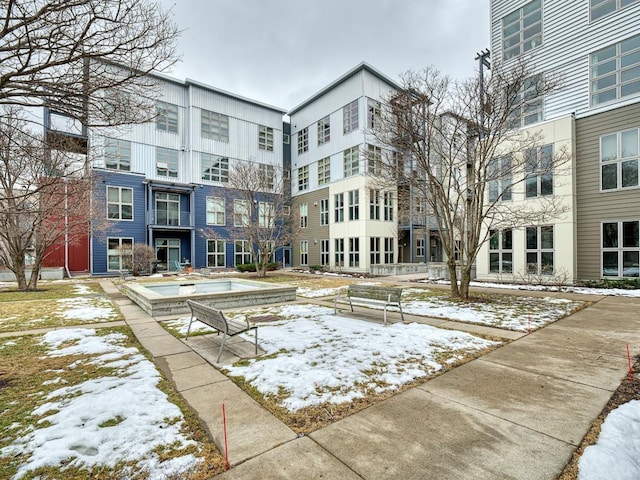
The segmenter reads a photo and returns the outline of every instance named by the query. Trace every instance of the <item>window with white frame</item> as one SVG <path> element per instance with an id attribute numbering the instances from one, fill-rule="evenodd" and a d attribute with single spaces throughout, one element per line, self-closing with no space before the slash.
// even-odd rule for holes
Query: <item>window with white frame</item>
<path id="1" fill-rule="evenodd" d="M 516 129 L 543 121 L 544 105 L 544 97 L 542 93 L 543 86 L 542 81 L 542 75 L 538 74 L 525 79 L 520 90 L 514 94 L 512 99 L 513 104 L 513 108 L 509 115 L 510 127 Z"/>
<path id="2" fill-rule="evenodd" d="M 602 247 L 601 251 L 602 259 L 602 271 L 601 275 L 604 277 L 627 277 L 638 278 L 640 267 L 640 221 L 636 220 L 630 220 L 626 221 L 615 221 L 602 223 Z"/>
<path id="3" fill-rule="evenodd" d="M 343 107 L 343 133 L 346 134 L 358 130 L 359 126 L 359 116 L 358 101 L 357 99 Z"/>
<path id="4" fill-rule="evenodd" d="M 384 221 L 393 221 L 394 217 L 393 212 L 394 212 L 393 197 L 393 192 L 384 192 L 383 197 L 383 203 Z"/>
<path id="5" fill-rule="evenodd" d="M 320 200 L 320 225 L 323 226 L 329 225 L 329 198 L 325 198 Z"/>
<path id="6" fill-rule="evenodd" d="M 554 226 L 533 226 L 531 227 L 526 227 L 526 258 L 527 272 L 531 274 L 553 275 L 554 271 Z"/>
<path id="7" fill-rule="evenodd" d="M 207 196 L 206 199 L 206 221 L 207 225 L 225 225 L 226 221 L 225 216 L 225 199 L 222 197 L 215 197 Z"/>
<path id="8" fill-rule="evenodd" d="M 105 138 L 105 168 L 123 171 L 131 171 L 131 142 L 127 140 L 109 138 Z"/>
<path id="9" fill-rule="evenodd" d="M 344 221 L 344 193 L 340 193 L 338 194 L 334 194 L 334 222 L 338 223 Z"/>
<path id="10" fill-rule="evenodd" d="M 307 240 L 304 240 L 300 241 L 300 265 L 308 265 L 308 242 Z"/>
<path id="11" fill-rule="evenodd" d="M 228 183 L 229 179 L 229 160 L 227 157 L 223 157 L 206 153 L 201 153 L 201 176 L 202 180 L 213 181 L 215 182 Z"/>
<path id="12" fill-rule="evenodd" d="M 394 246 L 396 240 L 392 237 L 384 237 L 384 264 L 391 264 L 395 263 Z"/>
<path id="13" fill-rule="evenodd" d="M 327 116 L 317 122 L 317 140 L 318 146 L 322 145 L 330 141 L 330 118 L 331 117 Z"/>
<path id="14" fill-rule="evenodd" d="M 300 228 L 307 228 L 308 226 L 308 204 L 304 203 L 306 204 L 302 204 L 299 206 Z"/>
<path id="15" fill-rule="evenodd" d="M 381 263 L 380 241 L 380 237 L 370 237 L 370 265 L 376 265 Z"/>
<path id="16" fill-rule="evenodd" d="M 381 102 L 377 101 L 367 97 L 367 127 L 371 129 L 375 128 L 379 122 L 381 115 Z"/>
<path id="17" fill-rule="evenodd" d="M 290 143 L 290 135 L 285 133 L 283 133 L 283 144 L 289 145 Z"/>
<path id="18" fill-rule="evenodd" d="M 382 164 L 382 148 L 374 145 L 368 144 L 367 147 L 367 172 L 372 175 L 380 175 Z"/>
<path id="19" fill-rule="evenodd" d="M 275 181 L 275 166 L 268 164 L 259 164 L 258 169 L 260 184 L 260 188 L 264 191 L 271 191 L 274 189 Z"/>
<path id="20" fill-rule="evenodd" d="M 348 192 L 348 208 L 349 220 L 351 221 L 355 220 L 359 220 L 359 190 L 353 190 Z"/>
<path id="21" fill-rule="evenodd" d="M 107 239 L 107 271 L 115 271 L 127 269 L 130 269 L 132 265 L 133 245 L 134 243 L 132 238 L 127 238 L 111 237 Z"/>
<path id="22" fill-rule="evenodd" d="M 229 119 L 227 115 L 222 114 L 203 109 L 201 111 L 201 137 L 209 139 L 224 142 L 229 142 Z"/>
<path id="23" fill-rule="evenodd" d="M 512 200 L 512 160 L 510 156 L 503 156 L 490 160 L 488 167 L 488 202 L 504 201 L 508 201 Z"/>
<path id="24" fill-rule="evenodd" d="M 247 264 L 252 262 L 252 256 L 250 242 L 247 240 L 238 240 L 234 242 L 234 266 L 240 265 Z"/>
<path id="25" fill-rule="evenodd" d="M 298 168 L 298 190 L 303 191 L 308 190 L 309 186 L 309 165 Z"/>
<path id="26" fill-rule="evenodd" d="M 258 145 L 259 149 L 267 151 L 274 151 L 274 132 L 272 127 L 262 126 L 264 125 L 258 125 Z"/>
<path id="27" fill-rule="evenodd" d="M 329 249 L 330 244 L 328 239 L 322 239 L 320 242 L 320 264 L 324 266 L 328 266 L 330 263 L 330 253 Z"/>
<path id="28" fill-rule="evenodd" d="M 543 145 L 545 146 L 526 149 L 524 153 L 526 178 L 525 181 L 525 194 L 526 198 L 538 197 L 540 196 L 553 195 L 553 145 Z"/>
<path id="29" fill-rule="evenodd" d="M 360 255 L 359 238 L 355 237 L 356 238 L 349 238 L 349 267 L 360 267 Z"/>
<path id="30" fill-rule="evenodd" d="M 221 240 L 207 240 L 207 267 L 212 268 L 226 267 L 226 246 L 225 241 Z"/>
<path id="31" fill-rule="evenodd" d="M 180 195 L 175 193 L 161 192 L 155 192 L 155 205 L 156 209 L 155 224 L 159 225 L 172 226 L 180 225 Z"/>
<path id="32" fill-rule="evenodd" d="M 273 228 L 275 225 L 275 205 L 271 202 L 264 202 L 262 201 L 258 203 L 258 215 L 259 227 L 264 228 Z"/>
<path id="33" fill-rule="evenodd" d="M 359 147 L 355 146 L 348 149 L 343 152 L 344 176 L 345 177 L 356 175 L 359 173 L 360 160 L 359 151 Z"/>
<path id="34" fill-rule="evenodd" d="M 597 105 L 640 93 L 640 34 L 613 45 L 597 51 L 590 55 L 590 77 L 591 105 Z"/>
<path id="35" fill-rule="evenodd" d="M 156 174 L 159 176 L 163 176 L 177 179 L 178 175 L 179 155 L 177 150 L 160 147 L 156 147 Z"/>
<path id="36" fill-rule="evenodd" d="M 492 273 L 513 273 L 513 240 L 512 229 L 491 229 L 489 239 L 489 271 Z"/>
<path id="37" fill-rule="evenodd" d="M 636 128 L 620 132 L 604 135 L 600 139 L 601 190 L 613 190 L 638 186 L 639 130 Z"/>
<path id="38" fill-rule="evenodd" d="M 380 191 L 375 189 L 369 189 L 369 198 L 370 214 L 369 218 L 372 220 L 380 220 Z"/>
<path id="39" fill-rule="evenodd" d="M 133 220 L 133 192 L 132 188 L 108 186 L 107 189 L 107 218 L 111 220 Z"/>
<path id="40" fill-rule="evenodd" d="M 297 150 L 298 156 L 308 151 L 309 139 L 308 131 L 308 127 L 305 127 L 298 132 L 297 141 Z"/>
<path id="41" fill-rule="evenodd" d="M 342 238 L 338 239 L 338 238 L 334 240 L 335 248 L 334 254 L 335 258 L 335 266 L 340 267 L 344 266 L 345 255 L 344 248 L 344 239 Z"/>
<path id="42" fill-rule="evenodd" d="M 173 133 L 178 133 L 178 107 L 177 105 L 157 100 L 156 105 L 157 116 L 156 114 L 156 129 Z"/>
<path id="43" fill-rule="evenodd" d="M 416 256 L 419 257 L 424 257 L 425 255 L 425 239 L 423 238 L 417 238 L 416 241 Z"/>
<path id="44" fill-rule="evenodd" d="M 318 161 L 318 185 L 322 185 L 330 183 L 331 179 L 330 166 L 330 158 L 328 157 Z"/>
<path id="45" fill-rule="evenodd" d="M 249 224 L 249 218 L 251 210 L 250 203 L 246 200 L 234 200 L 234 227 L 247 227 Z"/>
<path id="46" fill-rule="evenodd" d="M 543 23 L 542 10 L 542 0 L 535 0 L 528 3 L 506 16 L 502 20 L 502 37 L 503 59 L 506 60 L 518 56 L 539 46 L 542 44 L 542 27 Z"/>
<path id="47" fill-rule="evenodd" d="M 593 21 L 598 20 L 598 19 L 610 14 L 617 10 L 625 7 L 634 3 L 638 2 L 640 0 L 590 0 L 590 20 Z"/>

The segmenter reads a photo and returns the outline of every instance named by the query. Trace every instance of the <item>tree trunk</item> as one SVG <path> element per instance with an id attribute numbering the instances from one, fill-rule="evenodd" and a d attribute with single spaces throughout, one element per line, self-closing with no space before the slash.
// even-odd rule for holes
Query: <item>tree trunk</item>
<path id="1" fill-rule="evenodd" d="M 467 300 L 469 299 L 469 287 L 471 279 L 471 265 L 464 265 L 461 269 L 460 295 L 461 298 Z"/>
<path id="2" fill-rule="evenodd" d="M 449 269 L 450 285 L 450 292 L 452 298 L 460 298 L 460 293 L 458 285 L 457 278 L 456 264 L 455 260 L 448 260 L 447 263 Z"/>

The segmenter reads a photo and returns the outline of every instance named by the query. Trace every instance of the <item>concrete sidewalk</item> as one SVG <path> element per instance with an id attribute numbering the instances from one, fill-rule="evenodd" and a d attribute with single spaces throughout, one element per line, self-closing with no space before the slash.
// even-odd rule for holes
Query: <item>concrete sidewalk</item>
<path id="1" fill-rule="evenodd" d="M 640 299 L 613 297 L 597 298 L 594 305 L 531 334 L 517 339 L 493 352 L 304 437 L 299 437 L 227 379 L 186 344 L 165 332 L 156 321 L 119 294 L 111 282 L 104 281 L 103 286 L 114 298 L 134 332 L 207 426 L 216 444 L 222 446 L 221 404 L 226 405 L 232 469 L 218 477 L 222 479 L 313 478 L 334 479 L 555 479 L 628 370 L 625 343 L 637 354 L 640 347 Z"/>

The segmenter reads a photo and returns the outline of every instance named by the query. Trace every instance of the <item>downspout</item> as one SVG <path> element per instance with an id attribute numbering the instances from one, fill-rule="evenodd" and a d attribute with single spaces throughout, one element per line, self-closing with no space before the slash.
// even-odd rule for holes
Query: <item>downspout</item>
<path id="1" fill-rule="evenodd" d="M 64 191 L 65 199 L 64 197 L 65 225 L 65 239 L 64 246 L 65 244 L 64 261 L 64 267 L 67 275 L 70 279 L 71 277 L 69 266 L 69 248 L 68 244 L 69 240 L 68 229 L 68 191 L 67 180 L 68 179 L 64 178 Z"/>

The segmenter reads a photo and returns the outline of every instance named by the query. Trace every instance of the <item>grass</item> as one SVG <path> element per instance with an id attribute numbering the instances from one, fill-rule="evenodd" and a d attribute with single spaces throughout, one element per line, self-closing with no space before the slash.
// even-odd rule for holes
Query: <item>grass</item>
<path id="1" fill-rule="evenodd" d="M 65 282 L 48 282 L 40 281 L 38 284 L 38 289 L 34 291 L 20 291 L 15 287 L 0 287 L 0 303 L 8 302 L 31 301 L 58 299 L 78 296 L 76 292 L 75 283 Z M 97 283 L 93 282 L 81 283 L 98 292 L 99 288 Z"/>

